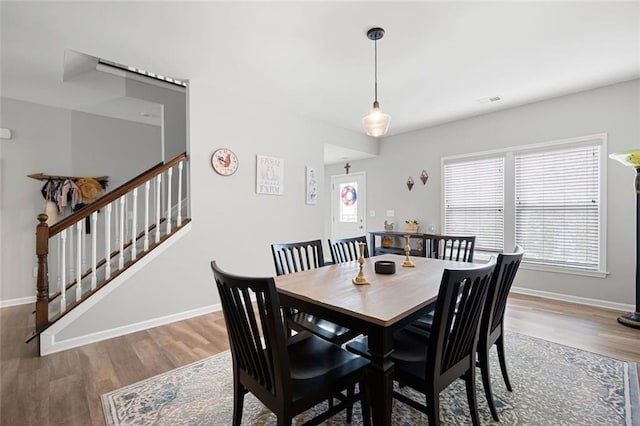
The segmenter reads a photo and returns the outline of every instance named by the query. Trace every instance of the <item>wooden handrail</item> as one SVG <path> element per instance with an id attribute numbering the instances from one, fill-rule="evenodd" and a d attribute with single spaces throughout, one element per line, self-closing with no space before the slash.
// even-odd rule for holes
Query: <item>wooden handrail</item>
<path id="1" fill-rule="evenodd" d="M 57 234 L 77 222 L 106 206 L 152 178 L 171 168 L 182 161 L 187 159 L 186 153 L 182 153 L 173 159 L 166 162 L 159 163 L 110 192 L 106 194 L 102 197 L 80 209 L 49 228 L 49 238 Z"/>

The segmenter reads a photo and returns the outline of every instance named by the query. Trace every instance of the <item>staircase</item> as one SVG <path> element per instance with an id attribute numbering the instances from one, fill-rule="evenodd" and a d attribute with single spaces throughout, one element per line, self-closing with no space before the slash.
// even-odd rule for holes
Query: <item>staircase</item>
<path id="1" fill-rule="evenodd" d="M 184 153 L 169 161 L 160 163 L 97 200 L 51 226 L 46 223 L 47 215 L 39 214 L 36 231 L 37 280 L 36 289 L 35 330 L 27 339 L 27 343 L 38 337 L 38 353 L 42 354 L 40 339 L 43 333 L 71 313 L 92 304 L 86 300 L 96 300 L 96 295 L 108 293 L 104 289 L 119 281 L 148 255 L 164 245 L 190 223 L 188 201 L 183 199 L 185 191 L 184 167 L 187 163 L 187 157 Z"/>

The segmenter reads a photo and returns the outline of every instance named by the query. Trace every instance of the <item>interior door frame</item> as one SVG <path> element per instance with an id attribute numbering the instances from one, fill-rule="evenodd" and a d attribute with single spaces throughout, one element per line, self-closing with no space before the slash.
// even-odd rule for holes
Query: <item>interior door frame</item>
<path id="1" fill-rule="evenodd" d="M 330 229 L 330 238 L 333 239 L 335 238 L 335 232 L 334 209 L 336 200 L 334 200 L 333 194 L 335 182 L 338 178 L 343 178 L 352 176 L 357 175 L 361 175 L 364 183 L 365 199 L 362 208 L 363 209 L 362 218 L 363 235 L 367 235 L 367 227 L 366 190 L 366 171 L 360 171 L 346 174 L 332 175 L 330 178 L 330 222 L 331 222 Z"/>

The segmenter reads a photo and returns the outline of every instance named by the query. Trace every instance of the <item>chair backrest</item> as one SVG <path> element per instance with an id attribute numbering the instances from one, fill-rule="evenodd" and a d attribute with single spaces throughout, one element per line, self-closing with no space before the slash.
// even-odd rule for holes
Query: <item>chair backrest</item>
<path id="1" fill-rule="evenodd" d="M 429 257 L 446 260 L 469 262 L 473 262 L 474 249 L 475 245 L 475 236 L 458 236 L 434 235 L 431 239 L 431 245 Z"/>
<path id="2" fill-rule="evenodd" d="M 492 274 L 496 264 L 494 257 L 488 264 L 478 267 L 466 269 L 445 269 L 443 274 L 435 309 L 430 341 L 427 356 L 427 369 L 433 369 L 426 372 L 427 376 L 440 377 L 455 367 L 454 371 L 461 367 L 458 363 L 466 357 L 471 361 L 475 360 L 475 354 L 478 340 L 480 320 L 487 295 Z"/>
<path id="3" fill-rule="evenodd" d="M 278 276 L 305 270 L 318 268 L 324 266 L 324 259 L 321 240 L 313 240 L 311 241 L 291 243 L 275 244 L 271 245 L 276 272 Z"/>
<path id="4" fill-rule="evenodd" d="M 333 240 L 329 239 L 328 241 L 331 252 L 332 260 L 334 264 L 343 263 L 351 261 L 358 260 L 360 255 L 359 244 L 361 242 L 365 244 L 364 251 L 364 257 L 369 258 L 366 236 L 357 237 Z"/>
<path id="5" fill-rule="evenodd" d="M 284 378 L 290 378 L 289 361 L 282 319 L 279 307 L 279 300 L 273 278 L 254 278 L 235 276 L 222 271 L 213 260 L 211 266 L 219 294 L 229 339 L 234 367 L 244 372 L 250 379 L 251 383 L 247 383 L 244 377 L 243 384 L 251 391 L 257 394 L 268 394 L 272 396 L 289 394 L 291 390 L 291 381 Z"/>
<path id="6" fill-rule="evenodd" d="M 503 321 L 508 295 L 512 286 L 515 276 L 518 270 L 524 254 L 523 250 L 520 246 L 516 246 L 513 253 L 501 254 L 498 257 L 494 274 L 493 274 L 482 322 L 481 330 L 485 333 L 491 334 Z"/>

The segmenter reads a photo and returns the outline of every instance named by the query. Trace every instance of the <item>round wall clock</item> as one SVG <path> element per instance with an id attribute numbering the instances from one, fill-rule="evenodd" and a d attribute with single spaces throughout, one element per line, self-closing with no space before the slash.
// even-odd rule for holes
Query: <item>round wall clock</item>
<path id="1" fill-rule="evenodd" d="M 238 167 L 238 160 L 236 155 L 230 150 L 226 148 L 220 148 L 214 152 L 211 158 L 211 164 L 214 170 L 221 175 L 226 176 L 233 175 L 231 174 L 235 173 Z"/>

